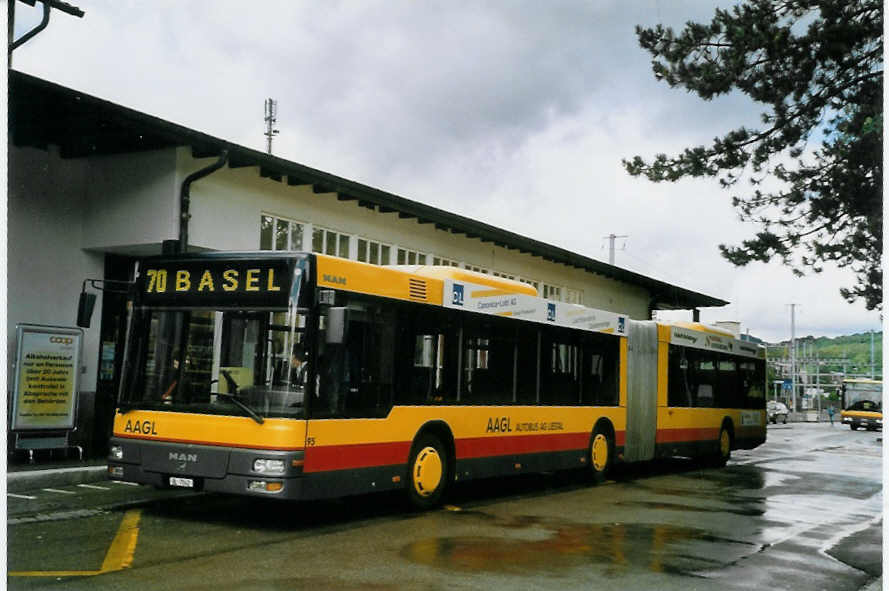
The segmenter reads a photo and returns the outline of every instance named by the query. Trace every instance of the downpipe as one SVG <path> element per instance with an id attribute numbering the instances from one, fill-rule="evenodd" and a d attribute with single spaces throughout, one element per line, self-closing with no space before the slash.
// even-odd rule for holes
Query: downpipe
<path id="1" fill-rule="evenodd" d="M 211 174 L 223 167 L 227 163 L 228 157 L 228 150 L 222 150 L 218 160 L 214 163 L 196 171 L 187 176 L 182 184 L 180 192 L 180 218 L 178 248 L 178 253 L 183 253 L 187 252 L 188 242 L 188 226 L 191 216 L 190 211 L 190 188 L 192 183 Z"/>

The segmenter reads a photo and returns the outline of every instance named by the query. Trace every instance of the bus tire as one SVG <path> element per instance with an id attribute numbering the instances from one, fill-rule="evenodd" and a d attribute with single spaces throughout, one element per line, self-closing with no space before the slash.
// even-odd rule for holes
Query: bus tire
<path id="1" fill-rule="evenodd" d="M 715 453 L 711 458 L 709 464 L 712 467 L 724 467 L 727 463 L 731 456 L 732 436 L 725 423 L 720 429 L 717 441 L 717 449 Z"/>
<path id="2" fill-rule="evenodd" d="M 412 447 L 408 465 L 408 478 L 407 487 L 409 500 L 412 506 L 419 510 L 425 510 L 436 507 L 441 504 L 447 484 L 449 471 L 447 451 L 439 438 L 431 434 L 424 433 L 414 443 Z"/>
<path id="3" fill-rule="evenodd" d="M 605 481 L 612 467 L 614 459 L 614 444 L 613 437 L 608 429 L 600 423 L 596 425 L 591 437 L 590 446 L 590 472 L 593 483 L 599 484 Z"/>
<path id="4" fill-rule="evenodd" d="M 858 425 L 854 422 L 850 424 L 850 429 L 853 430 L 853 431 L 858 429 Z"/>

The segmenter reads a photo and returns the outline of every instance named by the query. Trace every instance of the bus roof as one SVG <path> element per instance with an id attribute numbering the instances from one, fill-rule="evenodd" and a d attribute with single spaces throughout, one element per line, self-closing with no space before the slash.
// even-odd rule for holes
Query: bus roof
<path id="1" fill-rule="evenodd" d="M 673 322 L 659 322 L 659 323 L 667 326 L 684 328 L 690 330 L 707 333 L 715 335 L 733 338 L 736 338 L 734 334 L 730 332 L 720 328 L 705 324 L 696 322 L 675 321 Z"/>
<path id="2" fill-rule="evenodd" d="M 446 265 L 399 265 L 390 267 L 420 276 L 442 280 L 449 279 L 493 287 L 537 297 L 539 295 L 537 289 L 531 285 L 519 281 Z"/>

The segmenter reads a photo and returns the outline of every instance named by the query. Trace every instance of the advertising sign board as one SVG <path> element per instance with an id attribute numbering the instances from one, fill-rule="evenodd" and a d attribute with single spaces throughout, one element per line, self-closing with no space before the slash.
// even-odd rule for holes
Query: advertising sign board
<path id="1" fill-rule="evenodd" d="M 11 430 L 16 431 L 32 431 L 73 430 L 75 423 L 75 412 L 80 373 L 82 342 L 82 330 L 74 328 L 22 324 L 17 326 L 17 345 L 14 387 L 11 414 Z"/>
<path id="2" fill-rule="evenodd" d="M 462 309 L 485 314 L 511 317 L 535 322 L 575 328 L 595 332 L 601 332 L 618 335 L 626 335 L 626 317 L 615 313 L 562 302 L 556 302 L 524 294 L 513 293 L 487 286 L 465 282 L 460 282 L 448 279 L 444 283 L 444 291 L 443 306 L 451 308 Z"/>

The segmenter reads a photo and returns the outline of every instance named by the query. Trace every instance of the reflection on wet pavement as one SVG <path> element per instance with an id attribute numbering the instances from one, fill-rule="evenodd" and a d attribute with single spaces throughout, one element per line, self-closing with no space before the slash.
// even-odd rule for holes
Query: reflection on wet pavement
<path id="1" fill-rule="evenodd" d="M 691 544 L 742 545 L 745 552 L 756 551 L 747 542 L 716 537 L 700 529 L 664 524 L 624 523 L 580 524 L 525 516 L 512 519 L 500 518 L 479 512 L 467 512 L 463 514 L 493 522 L 507 530 L 523 530 L 500 536 L 476 536 L 429 538 L 414 542 L 403 549 L 402 556 L 414 562 L 440 568 L 476 572 L 483 571 L 519 574 L 531 572 L 556 572 L 569 568 L 595 563 L 605 566 L 605 574 L 615 575 L 642 567 L 654 572 L 684 572 L 713 566 L 712 562 L 689 550 Z"/>
<path id="2" fill-rule="evenodd" d="M 607 514 L 614 522 L 579 523 L 551 517 L 499 515 L 480 510 L 449 512 L 447 535 L 420 539 L 402 548 L 401 555 L 412 562 L 442 569 L 475 573 L 558 574 L 575 567 L 598 566 L 605 576 L 617 576 L 637 570 L 709 578 L 718 572 L 750 560 L 761 562 L 768 553 L 775 560 L 786 554 L 776 548 L 790 541 L 812 547 L 822 576 L 828 577 L 843 571 L 825 552 L 880 510 L 882 482 L 858 476 L 858 468 L 846 470 L 826 453 L 817 455 L 817 467 L 809 459 L 789 458 L 780 467 L 771 461 L 731 465 L 721 470 L 692 469 L 653 478 L 639 477 L 620 480 L 607 495 L 591 491 L 590 517 L 601 520 Z M 453 519 L 465 520 L 455 536 Z"/>

